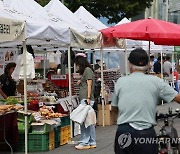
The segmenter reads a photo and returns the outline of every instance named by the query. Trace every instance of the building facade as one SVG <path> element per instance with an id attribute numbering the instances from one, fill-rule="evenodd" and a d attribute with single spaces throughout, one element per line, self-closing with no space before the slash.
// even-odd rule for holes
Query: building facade
<path id="1" fill-rule="evenodd" d="M 132 18 L 132 21 L 145 18 L 151 17 L 157 19 L 168 21 L 175 23 L 180 24 L 180 0 L 153 0 L 152 5 L 150 8 L 146 8 L 144 12 L 135 17 Z"/>
<path id="2" fill-rule="evenodd" d="M 174 23 L 180 24 L 180 0 L 169 0 L 169 4 L 168 15 L 169 21 L 173 22 Z"/>

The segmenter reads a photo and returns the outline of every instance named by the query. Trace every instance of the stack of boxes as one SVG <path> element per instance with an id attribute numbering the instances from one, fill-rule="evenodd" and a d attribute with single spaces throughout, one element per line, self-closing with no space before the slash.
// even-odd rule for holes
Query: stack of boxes
<path id="1" fill-rule="evenodd" d="M 116 82 L 117 81 L 120 76 L 121 78 L 120 69 L 110 69 L 108 70 L 104 70 L 103 73 L 104 77 L 104 81 L 105 85 L 107 85 L 112 93 L 114 90 L 114 82 Z M 100 72 L 96 72 L 95 75 L 96 80 L 99 78 L 101 78 L 101 73 Z"/>
<path id="2" fill-rule="evenodd" d="M 111 105 L 109 104 L 105 105 L 104 106 L 104 124 L 105 126 L 109 126 L 115 124 L 116 124 L 117 120 L 117 115 L 112 109 Z M 102 126 L 103 124 L 103 114 L 102 105 L 100 104 L 98 104 L 98 117 L 97 119 L 98 125 Z"/>
<path id="3" fill-rule="evenodd" d="M 105 85 L 107 85 L 112 93 L 114 90 L 114 81 L 115 83 L 120 76 L 121 78 L 120 69 L 110 69 L 109 70 L 105 70 L 103 71 L 104 77 L 104 81 Z M 74 73 L 72 76 L 72 87 L 73 95 L 78 95 L 79 93 L 79 86 L 77 85 L 77 81 L 80 80 L 81 76 L 77 73 Z M 97 81 L 98 78 L 101 78 L 101 72 L 95 72 L 95 80 Z"/>
<path id="4" fill-rule="evenodd" d="M 28 151 L 31 152 L 39 152 L 52 150 L 60 146 L 61 145 L 67 144 L 71 139 L 70 119 L 70 117 L 68 116 L 66 116 L 61 118 L 61 125 L 54 126 L 56 125 L 53 124 L 41 123 L 32 123 L 31 125 L 31 129 L 29 130 L 28 137 Z M 18 140 L 18 144 L 16 150 L 19 152 L 21 152 L 25 151 L 25 144 L 24 142 L 25 138 L 25 134 L 19 133 Z"/>

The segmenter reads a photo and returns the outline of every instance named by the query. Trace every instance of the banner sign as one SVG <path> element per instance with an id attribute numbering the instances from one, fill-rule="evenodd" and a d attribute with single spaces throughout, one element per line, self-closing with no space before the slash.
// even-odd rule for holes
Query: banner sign
<path id="1" fill-rule="evenodd" d="M 25 36 L 24 35 L 24 28 L 25 24 L 24 22 L 12 19 L 0 18 L 0 42 L 6 42 L 18 40 L 24 40 Z"/>
<path id="2" fill-rule="evenodd" d="M 84 48 L 92 49 L 96 48 L 100 48 L 101 44 L 101 33 L 96 33 L 94 34 L 86 32 L 87 33 L 81 34 L 80 34 L 71 29 L 71 47 Z"/>

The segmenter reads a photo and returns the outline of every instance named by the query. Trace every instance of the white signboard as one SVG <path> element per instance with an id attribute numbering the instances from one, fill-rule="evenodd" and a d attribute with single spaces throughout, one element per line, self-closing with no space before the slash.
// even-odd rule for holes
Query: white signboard
<path id="1" fill-rule="evenodd" d="M 4 69 L 7 64 L 11 62 L 15 62 L 17 57 L 18 53 L 17 49 L 13 48 L 4 48 L 0 49 L 0 75 L 4 73 Z"/>
<path id="2" fill-rule="evenodd" d="M 52 75 L 51 78 L 53 80 L 66 80 L 66 75 Z"/>
<path id="3" fill-rule="evenodd" d="M 25 26 L 24 22 L 16 20 L 3 18 L 0 18 L 0 42 L 5 42 L 19 40 L 24 40 L 24 24 Z"/>

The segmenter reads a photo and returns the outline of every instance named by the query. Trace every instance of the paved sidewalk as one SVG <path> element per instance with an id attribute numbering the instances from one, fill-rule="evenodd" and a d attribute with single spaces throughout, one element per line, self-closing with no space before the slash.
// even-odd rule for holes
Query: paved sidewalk
<path id="1" fill-rule="evenodd" d="M 97 140 L 97 148 L 93 149 L 85 150 L 77 150 L 73 147 L 76 145 L 71 144 L 67 144 L 63 146 L 60 146 L 60 147 L 53 150 L 47 152 L 43 152 L 43 153 L 50 154 L 93 154 L 114 154 L 113 149 L 114 139 L 117 126 L 115 125 L 111 126 L 109 126 L 103 127 L 99 126 L 96 128 Z M 79 135 L 71 140 L 75 141 L 78 141 L 80 137 L 80 135 Z M 39 154 L 42 152 L 34 152 L 30 154 Z M 14 153 L 17 154 L 21 154 L 19 153 Z"/>
<path id="2" fill-rule="evenodd" d="M 97 147 L 96 149 L 84 150 L 77 150 L 75 149 L 73 144 L 68 144 L 47 152 L 43 152 L 43 153 L 50 154 L 93 154 L 114 154 L 113 149 L 114 139 L 117 126 L 113 125 L 114 126 L 109 126 L 103 127 L 99 126 L 96 128 L 97 140 Z M 174 111 L 177 107 L 178 108 L 180 109 L 180 104 L 174 103 L 168 103 L 170 104 L 159 105 L 157 108 L 157 109 L 159 113 L 166 113 L 168 112 L 168 108 L 171 107 Z M 180 119 L 176 119 L 174 125 L 177 128 L 179 136 L 180 136 Z M 76 136 L 78 137 L 73 138 L 73 141 L 78 141 L 80 137 L 81 136 Z M 160 127 L 158 125 L 154 128 L 158 131 Z M 30 153 L 33 154 L 40 154 L 40 152 L 36 152 L 38 153 Z M 158 124 L 162 125 L 162 121 Z M 20 153 L 15 153 L 18 154 Z"/>

